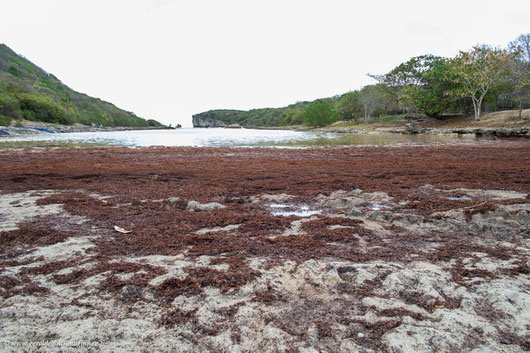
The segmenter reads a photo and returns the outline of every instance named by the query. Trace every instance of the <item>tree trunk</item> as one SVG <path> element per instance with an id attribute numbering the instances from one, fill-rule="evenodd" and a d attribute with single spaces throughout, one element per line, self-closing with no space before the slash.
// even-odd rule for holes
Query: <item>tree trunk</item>
<path id="1" fill-rule="evenodd" d="M 473 104 L 474 108 L 474 116 L 476 121 L 480 121 L 480 105 L 478 103 L 477 99 L 474 97 L 472 97 Z"/>
<path id="2" fill-rule="evenodd" d="M 519 112 L 518 114 L 519 120 L 522 120 L 522 112 L 523 108 L 522 103 L 522 99 L 520 95 L 519 97 Z"/>
<path id="3" fill-rule="evenodd" d="M 477 103 L 477 107 L 476 120 L 479 121 L 480 121 L 481 113 L 481 106 L 483 97 L 482 95 Z"/>
<path id="4" fill-rule="evenodd" d="M 482 92 L 482 93 L 478 99 L 473 95 L 471 98 L 472 98 L 474 107 L 475 115 L 475 119 L 476 121 L 480 121 L 481 109 L 482 102 L 484 97 L 487 92 L 487 91 Z"/>

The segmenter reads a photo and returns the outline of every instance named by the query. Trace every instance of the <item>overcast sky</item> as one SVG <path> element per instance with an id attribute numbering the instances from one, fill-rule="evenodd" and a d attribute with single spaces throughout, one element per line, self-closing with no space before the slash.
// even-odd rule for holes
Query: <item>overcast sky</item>
<path id="1" fill-rule="evenodd" d="M 57 77 L 73 89 L 111 102 L 142 117 L 156 119 L 162 122 L 191 126 L 191 114 L 217 108 L 246 109 L 283 106 L 299 101 L 331 96 L 360 88 L 373 82 L 366 73 L 384 73 L 413 56 L 431 54 L 449 57 L 480 42 L 503 47 L 520 34 L 530 32 L 530 0 L 491 1 L 487 0 L 401 1 L 290 0 L 1 0 L 0 41 Z"/>

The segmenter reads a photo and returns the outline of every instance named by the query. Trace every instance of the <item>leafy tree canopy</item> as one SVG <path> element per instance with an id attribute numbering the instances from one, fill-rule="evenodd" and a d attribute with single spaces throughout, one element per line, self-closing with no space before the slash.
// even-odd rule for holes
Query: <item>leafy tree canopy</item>
<path id="1" fill-rule="evenodd" d="M 449 61 L 448 81 L 455 83 L 458 86 L 451 92 L 457 96 L 468 97 L 472 99 L 475 112 L 475 120 L 480 120 L 481 109 L 482 101 L 487 92 L 496 84 L 500 83 L 503 78 L 509 75 L 511 68 L 511 63 L 517 56 L 504 50 L 491 48 L 487 46 L 477 46 L 469 51 L 462 51 L 454 58 Z"/>
<path id="2" fill-rule="evenodd" d="M 304 124 L 315 127 L 328 125 L 340 119 L 337 114 L 335 109 L 333 100 L 329 99 L 318 99 L 307 106 L 303 114 L 302 119 Z"/>

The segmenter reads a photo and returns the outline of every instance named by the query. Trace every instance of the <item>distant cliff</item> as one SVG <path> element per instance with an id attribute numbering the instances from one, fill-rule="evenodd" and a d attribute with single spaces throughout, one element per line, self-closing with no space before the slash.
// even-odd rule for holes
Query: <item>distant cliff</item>
<path id="1" fill-rule="evenodd" d="M 192 119 L 193 127 L 198 128 L 206 128 L 221 127 L 225 127 L 226 125 L 224 122 L 213 117 L 208 116 L 208 113 L 200 113 L 202 114 L 197 114 L 192 116 Z"/>

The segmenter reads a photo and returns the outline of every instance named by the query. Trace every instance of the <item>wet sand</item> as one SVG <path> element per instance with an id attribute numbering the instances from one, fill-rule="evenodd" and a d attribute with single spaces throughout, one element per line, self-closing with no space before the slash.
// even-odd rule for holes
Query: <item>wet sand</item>
<path id="1" fill-rule="evenodd" d="M 50 342 L 45 351 L 61 351 L 63 342 L 85 342 L 75 351 L 280 352 L 407 352 L 414 351 L 429 352 L 522 352 L 530 349 L 530 281 L 529 272 L 530 200 L 530 145 L 525 141 L 496 141 L 477 145 L 287 149 L 192 148 L 50 148 L 0 151 L 0 242 L 0 324 L 3 334 L 2 350 L 30 350 L 23 344 Z"/>

